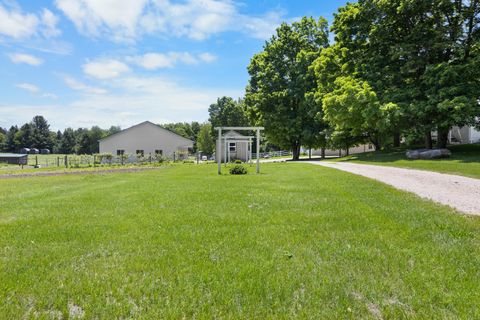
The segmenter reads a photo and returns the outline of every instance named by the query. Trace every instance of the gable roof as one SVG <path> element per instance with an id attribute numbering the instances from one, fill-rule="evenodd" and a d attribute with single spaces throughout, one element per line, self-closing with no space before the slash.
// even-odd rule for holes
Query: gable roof
<path id="1" fill-rule="evenodd" d="M 130 127 L 122 130 L 116 133 L 110 135 L 99 140 L 97 141 L 103 141 L 108 139 L 121 133 L 127 132 L 128 131 L 132 129 L 146 124 L 154 126 L 169 133 L 169 134 L 177 136 L 179 138 L 183 139 L 188 142 L 193 144 L 194 143 L 193 141 L 182 136 L 178 134 L 159 125 L 153 123 L 149 121 L 145 121 Z"/>
<path id="2" fill-rule="evenodd" d="M 224 138 L 225 136 L 230 137 L 243 137 L 245 136 L 236 131 L 232 130 L 229 131 L 223 134 Z"/>
<path id="3" fill-rule="evenodd" d="M 26 157 L 28 156 L 27 154 L 23 154 L 7 153 L 0 153 L 0 158 L 17 158 Z"/>

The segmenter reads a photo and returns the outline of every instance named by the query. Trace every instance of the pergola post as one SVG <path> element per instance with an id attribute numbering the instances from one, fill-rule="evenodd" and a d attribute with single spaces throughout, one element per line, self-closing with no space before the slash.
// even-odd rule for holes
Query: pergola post
<path id="1" fill-rule="evenodd" d="M 249 162 L 251 165 L 252 161 L 252 140 L 253 139 L 249 138 Z"/>
<path id="2" fill-rule="evenodd" d="M 256 149 L 257 157 L 256 172 L 257 174 L 260 173 L 260 158 L 259 160 L 260 152 L 260 129 L 257 129 L 257 134 Z"/>
<path id="3" fill-rule="evenodd" d="M 218 171 L 219 176 L 221 173 L 221 140 L 222 130 L 221 127 L 218 131 L 218 146 L 216 152 L 217 155 Z"/>
<path id="4" fill-rule="evenodd" d="M 224 164 L 225 168 L 227 164 L 227 140 L 228 139 L 224 138 Z"/>

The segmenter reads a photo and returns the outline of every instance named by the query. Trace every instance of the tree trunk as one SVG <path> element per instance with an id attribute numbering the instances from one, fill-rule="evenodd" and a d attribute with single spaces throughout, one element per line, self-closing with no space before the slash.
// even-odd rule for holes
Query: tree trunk
<path id="1" fill-rule="evenodd" d="M 434 148 L 433 147 L 432 136 L 430 131 L 429 130 L 426 134 L 425 132 L 425 148 L 430 149 Z"/>
<path id="2" fill-rule="evenodd" d="M 312 150 L 310 147 L 309 152 L 309 160 L 311 160 L 312 156 Z"/>
<path id="3" fill-rule="evenodd" d="M 346 147 L 345 152 L 346 150 L 346 156 L 349 156 L 349 147 Z"/>
<path id="4" fill-rule="evenodd" d="M 379 151 L 381 148 L 381 143 L 380 145 L 379 139 L 375 138 L 370 138 L 370 142 L 374 145 L 376 151 Z"/>
<path id="5" fill-rule="evenodd" d="M 393 137 L 393 147 L 397 148 L 400 147 L 401 138 L 400 136 L 400 132 L 396 131 L 395 130 Z"/>
<path id="6" fill-rule="evenodd" d="M 438 131 L 437 147 L 440 148 L 446 148 L 448 143 L 449 129 L 450 128 L 439 128 Z"/>
<path id="7" fill-rule="evenodd" d="M 325 159 L 325 151 L 326 151 L 324 147 L 322 147 L 321 150 L 321 159 Z"/>
<path id="8" fill-rule="evenodd" d="M 292 149 L 293 159 L 295 161 L 299 160 L 300 154 L 300 143 L 296 142 L 292 145 Z"/>

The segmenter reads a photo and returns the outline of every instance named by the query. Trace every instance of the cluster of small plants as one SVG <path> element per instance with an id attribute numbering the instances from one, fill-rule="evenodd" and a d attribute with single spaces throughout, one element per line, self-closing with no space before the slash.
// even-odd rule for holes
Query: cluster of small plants
<path id="1" fill-rule="evenodd" d="M 241 160 L 237 159 L 233 161 L 235 162 L 233 163 L 238 164 L 242 164 L 243 162 Z"/>
<path id="2" fill-rule="evenodd" d="M 237 164 L 232 167 L 231 166 L 230 171 L 229 169 L 230 174 L 235 175 L 243 175 L 248 173 L 246 168 L 242 165 L 241 164 Z"/>

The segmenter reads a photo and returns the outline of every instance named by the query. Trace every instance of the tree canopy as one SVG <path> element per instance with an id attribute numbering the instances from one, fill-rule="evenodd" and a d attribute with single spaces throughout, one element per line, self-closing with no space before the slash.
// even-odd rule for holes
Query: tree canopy
<path id="1" fill-rule="evenodd" d="M 246 92 L 245 100 L 249 117 L 255 124 L 264 126 L 267 137 L 271 142 L 285 148 L 293 149 L 294 159 L 298 159 L 302 143 L 313 145 L 321 129 L 321 117 L 316 116 L 321 110 L 314 98 L 316 83 L 314 75 L 309 69 L 312 63 L 319 55 L 322 49 L 328 46 L 329 37 L 327 21 L 323 19 L 304 18 L 291 24 L 284 23 L 276 30 L 276 34 L 266 43 L 262 51 L 253 57 L 248 68 L 250 79 Z"/>

